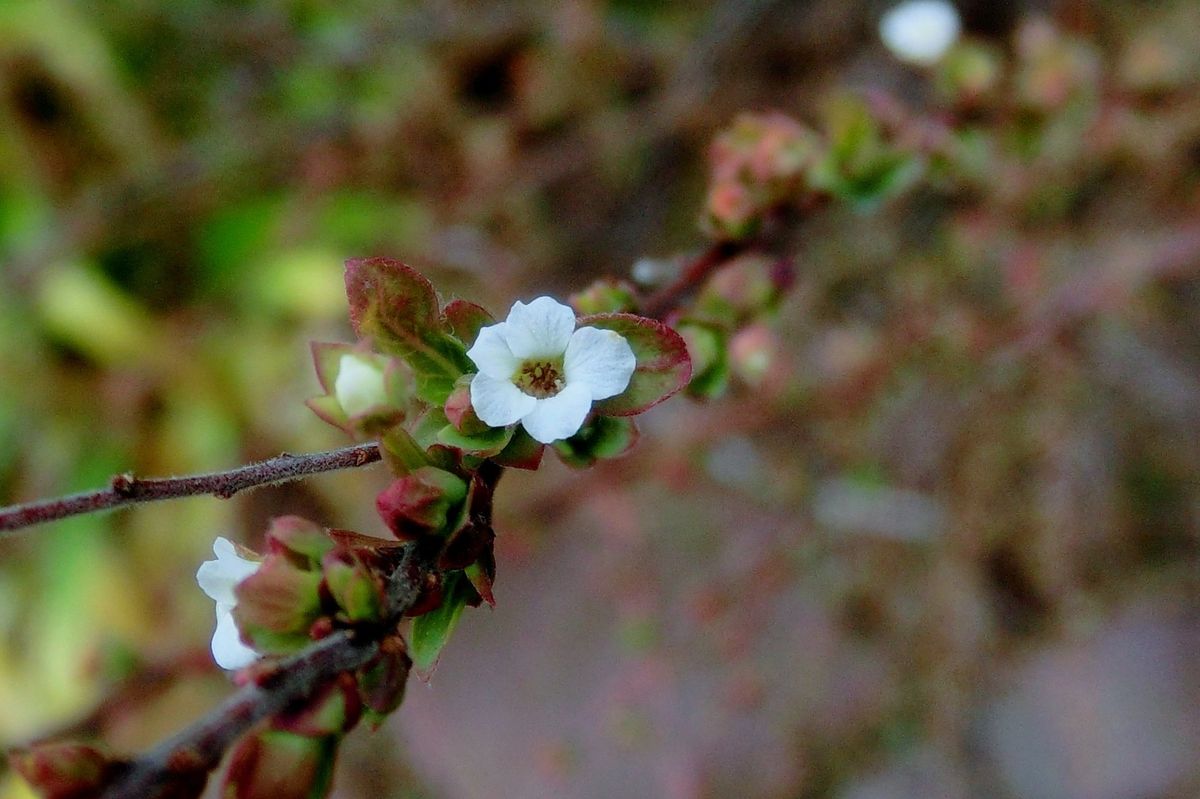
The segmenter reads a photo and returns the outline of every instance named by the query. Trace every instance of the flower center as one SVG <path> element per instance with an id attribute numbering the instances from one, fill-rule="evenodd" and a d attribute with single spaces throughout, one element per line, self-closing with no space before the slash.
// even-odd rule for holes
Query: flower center
<path id="1" fill-rule="evenodd" d="M 546 360 L 531 360 L 522 364 L 514 378 L 515 385 L 526 394 L 540 399 L 555 396 L 565 387 L 565 381 L 562 376 L 562 364 Z"/>

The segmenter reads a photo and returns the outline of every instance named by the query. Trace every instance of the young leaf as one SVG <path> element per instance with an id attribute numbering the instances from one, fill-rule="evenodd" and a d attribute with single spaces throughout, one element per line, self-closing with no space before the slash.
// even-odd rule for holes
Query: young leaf
<path id="1" fill-rule="evenodd" d="M 347 260 L 345 278 L 352 325 L 359 337 L 370 337 L 383 351 L 397 355 L 406 360 L 416 373 L 417 395 L 425 401 L 439 404 L 445 401 L 458 377 L 472 367 L 462 343 L 444 331 L 433 286 L 419 273 L 401 262 L 386 257 Z"/>
<path id="2" fill-rule="evenodd" d="M 476 304 L 460 299 L 455 299 L 448 303 L 442 313 L 443 319 L 449 331 L 465 344 L 470 345 L 475 341 L 481 328 L 495 323 L 494 319 L 488 311 Z"/>
<path id="3" fill-rule="evenodd" d="M 591 326 L 615 331 L 625 337 L 635 354 L 637 364 L 628 387 L 620 395 L 595 403 L 594 410 L 600 414 L 610 416 L 627 416 L 640 413 L 663 401 L 687 385 L 691 372 L 691 364 L 686 345 L 678 333 L 668 326 L 655 320 L 630 314 L 619 313 L 588 316 L 579 320 L 579 326 Z"/>
<path id="4" fill-rule="evenodd" d="M 434 610 L 414 619 L 410 637 L 410 651 L 414 667 L 420 672 L 428 673 L 432 669 L 456 626 L 467 603 L 467 592 L 460 589 L 460 583 L 466 579 L 459 573 L 452 573 L 446 577 L 446 582 L 442 604 Z"/>
<path id="5" fill-rule="evenodd" d="M 580 468 L 590 466 L 598 460 L 618 457 L 628 451 L 637 441 L 638 431 L 635 423 L 632 419 L 617 417 L 596 416 L 590 421 L 574 436 L 554 443 L 553 447 L 563 462 L 571 466 Z"/>
<path id="6" fill-rule="evenodd" d="M 513 436 L 513 427 L 488 428 L 479 433 L 467 435 L 456 429 L 452 424 L 448 424 L 437 433 L 437 442 L 443 445 L 460 449 L 467 453 L 482 457 L 488 457 L 498 454 L 506 447 Z"/>

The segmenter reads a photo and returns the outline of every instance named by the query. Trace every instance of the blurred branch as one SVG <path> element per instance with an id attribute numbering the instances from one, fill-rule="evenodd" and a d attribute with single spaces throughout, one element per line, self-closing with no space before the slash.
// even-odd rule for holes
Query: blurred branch
<path id="1" fill-rule="evenodd" d="M 660 289 L 647 298 L 641 310 L 646 316 L 661 320 L 679 305 L 682 299 L 701 284 L 707 277 L 731 259 L 745 251 L 749 247 L 745 241 L 721 241 L 713 244 L 685 265 L 676 280 Z"/>
<path id="2" fill-rule="evenodd" d="M 0 531 L 11 531 L 70 516 L 96 512 L 133 504 L 190 496 L 210 495 L 226 500 L 242 490 L 294 480 L 307 475 L 365 466 L 381 459 L 377 443 L 366 443 L 325 452 L 296 455 L 285 453 L 275 458 L 223 471 L 182 477 L 141 479 L 127 473 L 114 476 L 108 488 L 23 504 L 0 508 Z"/>
<path id="3" fill-rule="evenodd" d="M 264 678 L 245 686 L 208 715 L 177 735 L 163 742 L 130 764 L 124 774 L 101 795 L 106 799 L 139 798 L 178 795 L 179 784 L 203 784 L 209 772 L 218 765 L 225 752 L 237 739 L 258 722 L 310 696 L 338 674 L 361 667 L 378 652 L 378 640 L 361 640 L 350 631 L 338 631 L 317 642 L 302 652 L 282 662 Z"/>

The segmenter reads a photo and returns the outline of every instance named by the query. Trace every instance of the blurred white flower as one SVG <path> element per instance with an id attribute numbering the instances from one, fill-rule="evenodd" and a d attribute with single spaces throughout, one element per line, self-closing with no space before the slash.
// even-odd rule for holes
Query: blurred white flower
<path id="1" fill-rule="evenodd" d="M 574 435 L 582 425 L 593 402 L 620 394 L 628 385 L 636 365 L 635 355 L 624 337 L 613 331 L 590 327 L 575 329 L 576 319 L 572 309 L 548 297 L 540 297 L 527 304 L 516 301 L 505 322 L 483 328 L 467 354 L 479 369 L 470 386 L 471 404 L 479 418 L 489 426 L 500 427 L 520 421 L 528 433 L 540 443 L 548 443 Z"/>
<path id="2" fill-rule="evenodd" d="M 238 629 L 232 616 L 232 612 L 237 603 L 235 587 L 257 570 L 260 564 L 239 556 L 232 542 L 219 536 L 214 543 L 213 550 L 217 560 L 203 562 L 197 571 L 196 578 L 201 588 L 216 604 L 217 623 L 211 645 L 214 659 L 221 668 L 231 670 L 243 668 L 259 658 L 259 654 L 241 641 Z"/>
<path id="3" fill-rule="evenodd" d="M 383 372 L 379 367 L 351 354 L 343 354 L 340 360 L 338 371 L 334 386 L 334 393 L 344 412 L 351 417 L 362 414 L 374 407 L 387 404 L 387 396 Z"/>
<path id="4" fill-rule="evenodd" d="M 889 10 L 880 21 L 880 35 L 885 45 L 900 60 L 919 65 L 927 66 L 936 63 L 957 39 L 961 30 L 961 22 L 955 6 L 946 0 L 907 0 Z"/>

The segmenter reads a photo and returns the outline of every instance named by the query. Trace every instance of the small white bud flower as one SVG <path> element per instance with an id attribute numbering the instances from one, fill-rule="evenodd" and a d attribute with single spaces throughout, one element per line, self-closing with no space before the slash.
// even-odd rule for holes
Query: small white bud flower
<path id="1" fill-rule="evenodd" d="M 960 18 L 955 6 L 946 0 L 908 0 L 892 8 L 882 17 L 879 28 L 881 38 L 889 50 L 900 60 L 922 66 L 928 66 L 937 62 L 957 39 L 961 30 Z"/>
<path id="2" fill-rule="evenodd" d="M 211 644 L 214 659 L 222 669 L 235 670 L 251 664 L 261 656 L 256 651 L 242 642 L 232 612 L 237 603 L 235 591 L 236 586 L 255 572 L 261 564 L 239 556 L 233 543 L 219 536 L 212 547 L 217 560 L 203 562 L 198 570 L 196 578 L 201 588 L 216 604 L 217 625 Z"/>
<path id="3" fill-rule="evenodd" d="M 338 372 L 334 386 L 334 393 L 344 412 L 351 417 L 360 415 L 375 407 L 387 404 L 387 395 L 383 371 L 378 366 L 352 354 L 343 354 L 340 360 Z"/>

